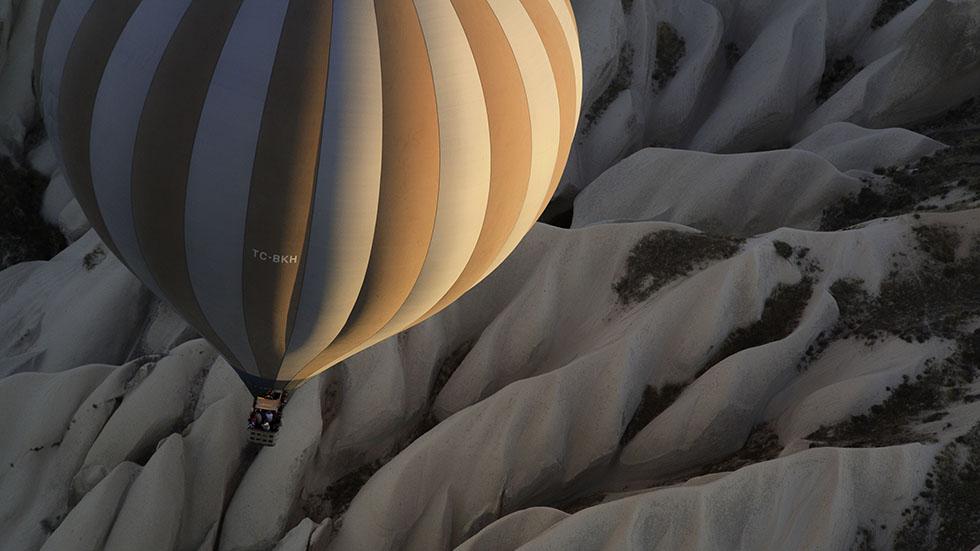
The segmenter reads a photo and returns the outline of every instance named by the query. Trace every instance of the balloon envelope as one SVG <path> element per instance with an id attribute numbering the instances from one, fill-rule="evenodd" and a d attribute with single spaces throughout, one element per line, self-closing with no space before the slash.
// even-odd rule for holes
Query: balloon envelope
<path id="1" fill-rule="evenodd" d="M 42 6 L 36 60 L 41 103 L 48 131 L 78 202 L 105 243 L 146 286 L 169 302 L 226 357 L 253 389 L 293 385 L 442 309 L 482 279 L 511 252 L 537 219 L 558 185 L 580 112 L 582 69 L 573 13 L 567 0 L 46 0 Z"/>

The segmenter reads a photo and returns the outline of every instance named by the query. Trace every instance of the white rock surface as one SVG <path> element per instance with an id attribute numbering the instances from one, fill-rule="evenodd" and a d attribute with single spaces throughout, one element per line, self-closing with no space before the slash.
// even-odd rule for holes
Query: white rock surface
<path id="1" fill-rule="evenodd" d="M 246 472 L 227 508 L 220 544 L 221 551 L 264 549 L 274 544 L 288 528 L 286 524 L 293 504 L 300 492 L 306 470 L 312 459 L 321 435 L 322 425 L 319 388 L 320 378 L 297 389 L 284 410 L 284 425 L 280 432 L 276 446 L 262 449 Z"/>
<path id="2" fill-rule="evenodd" d="M 932 154 L 945 146 L 939 142 L 902 128 L 873 129 L 863 128 L 851 123 L 839 122 L 824 126 L 792 147 L 809 151 L 827 160 L 842 172 L 854 170 L 870 172 L 879 167 L 899 166 Z"/>
<path id="3" fill-rule="evenodd" d="M 64 209 L 71 203 L 77 204 L 71 191 L 64 173 L 58 170 L 51 178 L 44 194 L 41 214 L 43 219 L 50 224 L 58 225 L 59 217 Z"/>
<path id="4" fill-rule="evenodd" d="M 935 452 L 935 447 L 912 444 L 898 447 L 867 449 L 814 449 L 785 458 L 750 466 L 712 482 L 662 489 L 590 508 L 567 518 L 521 548 L 528 550 L 655 549 L 846 549 L 853 545 L 858 528 L 869 528 L 880 541 L 889 541 L 895 530 L 894 525 L 879 529 L 883 518 L 895 519 L 923 482 Z M 693 525 L 685 519 L 699 518 Z"/>
<path id="5" fill-rule="evenodd" d="M 961 255 L 980 239 L 980 209 L 864 221 L 846 232 L 814 232 L 824 208 L 861 187 L 876 167 L 903 164 L 938 151 L 942 143 L 901 128 L 954 106 L 980 88 L 980 6 L 972 0 L 919 0 L 877 31 L 869 28 L 879 1 L 573 0 L 583 44 L 585 84 L 583 112 L 593 119 L 580 125 L 559 200 L 575 206 L 571 231 L 539 224 L 497 272 L 441 314 L 342 363 L 293 393 L 277 447 L 258 449 L 246 443 L 243 424 L 252 400 L 229 365 L 167 306 L 145 290 L 98 240 L 72 196 L 48 144 L 24 152 L 34 114 L 29 67 L 38 0 L 0 0 L 0 146 L 52 177 L 40 215 L 65 233 L 71 245 L 50 261 L 19 264 L 0 272 L 0 419 L 8 419 L 0 446 L 0 549 L 356 550 L 611 549 L 850 548 L 859 529 L 870 529 L 880 547 L 888 548 L 939 449 L 980 421 L 980 402 L 951 404 L 946 417 L 912 427 L 937 442 L 865 449 L 809 448 L 813 431 L 868 411 L 904 379 L 954 351 L 951 340 L 836 340 L 803 371 L 799 360 L 839 318 L 841 306 L 828 289 L 837 279 L 854 278 L 874 294 L 894 270 L 914 270 L 923 260 L 912 229 L 923 224 L 945 224 L 961 236 Z M 700 262 L 640 302 L 623 305 L 615 290 L 637 241 L 653 232 L 692 232 L 698 229 L 747 238 L 730 258 Z M 801 316 L 784 337 L 717 359 L 717 350 L 737 330 L 758 321 L 775 289 L 804 280 L 813 286 Z M 740 451 L 760 425 L 778 437 L 778 455 L 728 473 L 712 468 Z M 674 77 L 654 87 L 660 23 L 668 23 L 686 43 Z M 814 99 L 826 66 L 849 54 L 862 69 L 823 104 Z M 623 438 L 649 388 L 670 384 L 684 385 L 675 400 Z M 808 254 L 788 261 L 772 245 L 778 240 Z M 626 78 L 623 91 L 607 94 L 610 83 Z M 980 395 L 980 381 L 965 390 Z"/>
<path id="6" fill-rule="evenodd" d="M 211 527 L 220 525 L 225 506 L 233 493 L 239 471 L 242 467 L 242 458 L 246 453 L 246 435 L 241 429 L 243 419 L 247 418 L 250 408 L 248 397 L 227 396 L 208 408 L 192 423 L 184 437 L 186 485 L 178 549 L 192 549 L 205 540 Z"/>
<path id="7" fill-rule="evenodd" d="M 33 169 L 50 178 L 53 177 L 56 172 L 60 172 L 60 162 L 57 157 L 50 139 L 46 139 L 28 153 L 28 163 Z"/>
<path id="8" fill-rule="evenodd" d="M 956 0 L 919 0 L 880 29 L 870 28 L 879 0 L 806 0 L 774 4 L 763 2 L 732 3 L 725 0 L 639 0 L 630 3 L 573 1 L 579 19 L 585 79 L 584 114 L 595 112 L 593 105 L 613 81 L 621 51 L 632 50 L 632 76 L 626 89 L 613 97 L 594 125 L 581 124 L 560 193 L 566 203 L 617 161 L 651 145 L 716 152 L 738 152 L 785 147 L 835 123 L 845 121 L 872 128 L 908 125 L 955 106 L 980 90 L 980 7 L 975 2 Z M 668 23 L 685 42 L 685 54 L 677 61 L 676 73 L 660 91 L 653 86 L 650 78 L 657 66 L 657 30 L 659 23 Z M 849 55 L 862 70 L 822 104 L 815 99 L 825 68 Z M 626 4 L 633 5 L 629 14 L 621 12 Z M 631 113 L 619 106 L 631 106 Z"/>
<path id="9" fill-rule="evenodd" d="M 310 540 L 317 524 L 308 518 L 304 518 L 301 522 L 291 529 L 274 547 L 274 551 L 305 551 L 308 549 Z"/>
<path id="10" fill-rule="evenodd" d="M 512 275 L 505 268 L 473 294 L 496 297 L 494 285 L 510 286 L 509 276 L 522 281 L 523 288 L 485 332 L 436 400 L 439 417 L 452 414 L 381 468 L 354 499 L 332 544 L 333 549 L 397 549 L 421 538 L 436 549 L 459 543 L 494 518 L 520 507 L 516 503 L 539 503 L 605 467 L 630 480 L 653 474 L 664 479 L 736 452 L 752 428 L 767 420 L 766 404 L 796 383 L 801 353 L 836 319 L 837 308 L 825 287 L 840 277 L 862 277 L 873 290 L 891 269 L 888 259 L 909 247 L 911 216 L 847 232 L 825 234 L 785 230 L 751 240 L 740 255 L 718 263 L 658 293 L 640 306 L 623 311 L 608 288 L 629 250 L 613 246 L 619 241 L 632 243 L 645 232 L 670 228 L 659 223 L 600 225 L 569 232 L 540 227 L 512 261 L 519 266 L 526 254 L 536 259 L 537 269 L 529 274 L 517 267 Z M 809 255 L 824 268 L 816 277 L 813 295 L 798 328 L 788 338 L 738 353 L 713 366 L 682 393 L 678 400 L 642 430 L 614 462 L 620 434 L 645 385 L 684 380 L 695 375 L 730 331 L 757 318 L 768 295 L 778 283 L 793 283 L 801 277 L 795 266 L 779 257 L 771 244 L 774 237 L 810 249 Z M 980 219 L 971 211 L 925 218 L 980 231 Z M 810 411 L 809 426 L 838 422 L 852 409 Z M 580 330 L 582 318 L 602 321 L 585 334 Z M 537 240 L 557 243 L 544 253 L 534 245 Z M 441 520 L 447 508 L 453 511 L 452 524 Z M 879 379 L 874 387 L 880 390 L 890 382 Z"/>
<path id="11" fill-rule="evenodd" d="M 543 532 L 569 516 L 567 512 L 545 507 L 533 507 L 518 511 L 503 517 L 485 528 L 456 548 L 456 551 L 493 551 L 503 549 L 517 549 Z"/>
<path id="12" fill-rule="evenodd" d="M 980 233 L 977 210 L 881 220 L 847 232 L 821 233 L 784 229 L 749 239 L 734 257 L 710 263 L 670 284 L 639 305 L 621 306 L 612 288 L 635 242 L 651 231 L 693 231 L 663 222 L 599 224 L 568 231 L 539 225 L 512 258 L 486 282 L 438 317 L 353 359 L 302 388 L 290 400 L 280 444 L 249 459 L 240 426 L 249 402 L 228 366 L 200 339 L 178 346 L 160 359 L 149 358 L 120 367 L 86 366 L 52 373 L 26 372 L 0 380 L 11 412 L 36 406 L 47 413 L 0 447 L 16 465 L 0 478 L 5 495 L 15 496 L 18 515 L 1 516 L 4 532 L 22 547 L 41 546 L 46 536 L 41 520 L 54 529 L 53 549 L 83 521 L 93 523 L 92 540 L 125 547 L 145 536 L 131 529 L 149 515 L 156 520 L 154 541 L 173 542 L 180 549 L 302 548 L 305 540 L 330 549 L 443 549 L 465 543 L 475 549 L 526 541 L 548 548 L 587 532 L 616 543 L 649 537 L 644 519 L 672 513 L 678 539 L 699 527 L 679 520 L 698 492 L 710 490 L 717 505 L 758 495 L 782 496 L 826 520 L 811 530 L 770 531 L 773 512 L 762 509 L 747 518 L 746 548 L 759 541 L 843 541 L 852 525 L 839 528 L 826 501 L 857 499 L 847 488 L 876 484 L 878 475 L 904 481 L 899 497 L 866 491 L 860 503 L 893 526 L 919 480 L 891 455 L 862 450 L 797 452 L 726 476 L 714 475 L 685 490 L 665 489 L 588 508 L 569 517 L 541 505 L 559 502 L 568 487 L 603 488 L 607 481 L 625 480 L 637 492 L 647 476 L 664 480 L 736 452 L 751 429 L 762 422 L 772 423 L 785 444 L 805 437 L 814 427 L 839 421 L 881 399 L 903 374 L 914 373 L 923 358 L 948 355 L 948 343 L 884 342 L 869 350 L 839 344 L 801 376 L 796 370 L 797 357 L 837 315 L 826 287 L 839 277 L 861 277 L 871 292 L 890 271 L 895 253 L 915 256 L 912 225 L 943 222 L 968 237 Z M 801 268 L 775 254 L 774 239 L 810 249 L 808 257 L 819 264 L 813 295 L 798 327 L 785 339 L 743 351 L 713 365 L 704 365 L 728 333 L 756 319 L 775 286 L 799 281 Z M 335 525 L 313 526 L 324 519 L 303 514 L 316 497 L 358 465 L 388 460 L 363 486 Z M 621 449 L 620 436 L 646 386 L 695 378 L 676 401 Z M 433 413 L 440 423 L 402 450 L 426 413 L 437 366 L 470 340 L 476 341 L 435 399 Z M 840 466 L 854 482 L 810 492 L 817 479 L 800 480 L 799 467 L 789 461 Z M 623 523 L 620 506 L 637 513 L 618 533 L 591 529 L 594 514 Z M 148 461 L 128 492 L 115 472 Z M 70 424 L 60 446 L 26 454 L 22 451 L 59 437 Z M 36 479 L 59 489 L 35 498 Z M 30 273 L 59 264 L 57 260 L 28 265 Z M 786 481 L 765 489 L 758 481 L 774 478 Z M 932 447 L 915 474 L 928 466 Z M 17 266 L 1 275 L 16 279 Z"/>
<path id="13" fill-rule="evenodd" d="M 723 87 L 718 103 L 689 143 L 692 149 L 719 152 L 743 151 L 773 147 L 791 130 L 798 110 L 812 98 L 813 91 L 820 81 L 826 49 L 827 2 L 811 1 L 784 4 L 771 11 L 766 25 L 762 27 L 731 72 Z M 871 2 L 856 2 L 855 15 L 860 15 Z M 763 73 L 767 78 L 758 78 Z"/>
<path id="14" fill-rule="evenodd" d="M 13 549 L 38 548 L 82 496 L 72 493 L 72 482 L 88 449 L 111 414 L 116 399 L 122 396 L 138 365 L 133 363 L 118 367 L 98 365 L 83 366 L 57 374 L 27 373 L 0 379 L 4 419 L 18 419 L 17 428 L 5 437 L 3 443 L 4 462 L 0 464 L 0 491 L 5 497 L 0 503 L 0 531 L 4 534 L 3 545 Z"/>
<path id="15" fill-rule="evenodd" d="M 97 551 L 105 548 L 105 543 L 116 517 L 117 511 L 125 496 L 132 482 L 141 473 L 141 467 L 133 463 L 126 462 L 119 465 L 83 498 L 73 509 L 46 541 L 41 549 L 45 551 L 75 550 L 80 551 Z"/>
<path id="16" fill-rule="evenodd" d="M 0 295 L 3 301 L 4 314 L 0 322 L 0 376 L 24 371 L 53 372 L 88 363 L 121 363 L 126 360 L 141 325 L 144 305 L 148 304 L 150 295 L 122 264 L 118 262 L 92 232 L 60 253 L 49 262 L 23 263 L 0 273 Z M 106 312 L 112 315 L 92 316 L 92 312 Z"/>
<path id="17" fill-rule="evenodd" d="M 193 410 L 194 390 L 207 373 L 202 373 L 215 359 L 214 349 L 204 341 L 198 340 L 181 346 L 159 361 L 145 364 L 139 369 L 149 371 L 142 381 L 118 407 L 117 412 L 105 425 L 86 456 L 81 472 L 83 477 L 90 481 L 89 472 L 107 471 L 123 461 L 131 461 L 146 457 L 162 439 L 189 423 Z"/>
<path id="18" fill-rule="evenodd" d="M 882 127 L 909 124 L 938 113 L 975 95 L 980 86 L 980 6 L 975 2 L 955 0 L 933 0 L 903 34 L 893 50 L 872 61 L 837 93 L 806 118 L 796 135 L 802 137 L 832 122 L 847 120 L 863 126 Z"/>
<path id="19" fill-rule="evenodd" d="M 177 528 L 180 522 L 185 491 L 184 466 L 184 449 L 180 436 L 175 434 L 165 439 L 130 486 L 105 545 L 107 551 L 127 551 L 136 549 L 161 550 L 173 549 L 177 541 Z"/>
<path id="20" fill-rule="evenodd" d="M 56 225 L 65 236 L 68 242 L 73 242 L 81 238 L 91 230 L 91 225 L 85 216 L 76 200 L 72 200 L 66 204 L 64 208 L 59 212 Z"/>
<path id="21" fill-rule="evenodd" d="M 792 149 L 768 152 L 723 155 L 681 150 L 650 148 L 636 153 L 615 165 L 600 176 L 576 198 L 572 228 L 619 220 L 655 220 L 679 223 L 720 234 L 746 236 L 773 230 L 783 226 L 817 229 L 824 206 L 842 197 L 859 191 L 863 184 L 859 179 L 840 173 L 831 163 L 812 153 Z M 771 208 L 774 203 L 785 208 Z"/>
<path id="22" fill-rule="evenodd" d="M 392 395 L 371 368 L 393 377 L 390 366 L 433 365 L 458 346 L 461 335 L 476 334 L 477 342 L 436 400 L 436 415 L 444 420 L 385 465 L 354 498 L 329 546 L 334 549 L 363 548 L 444 548 L 460 543 L 500 516 L 555 497 L 559 490 L 606 467 L 625 477 L 639 466 L 662 477 L 730 454 L 759 421 L 772 420 L 787 440 L 866 408 L 916 362 L 888 367 L 911 353 L 903 343 L 843 356 L 831 351 L 803 377 L 794 374 L 797 355 L 836 313 L 823 288 L 838 277 L 862 277 L 872 291 L 890 270 L 889 257 L 910 247 L 909 226 L 919 223 L 908 216 L 846 232 L 826 234 L 784 230 L 749 240 L 742 252 L 668 286 L 641 305 L 623 309 L 611 288 L 633 243 L 647 232 L 684 229 L 664 223 L 601 224 L 569 232 L 540 226 L 510 261 L 491 279 L 444 314 L 350 362 L 344 384 L 362 389 L 333 403 L 326 378 L 302 388 L 289 403 L 287 428 L 277 448 L 263 450 L 246 471 L 223 515 L 222 549 L 244 549 L 274 545 L 293 525 L 290 520 L 307 483 L 320 478 L 319 464 L 336 473 L 323 484 L 344 475 L 340 467 L 367 449 L 382 454 L 374 441 L 356 439 L 358 426 L 385 440 L 407 432 L 418 418 L 381 418 L 371 430 L 370 404 L 411 411 L 424 406 L 429 377 L 423 375 Z M 95 491 L 99 479 L 167 430 L 142 428 L 168 425 L 192 411 L 189 429 L 182 440 L 167 440 L 168 454 L 178 445 L 183 458 L 181 516 L 160 529 L 189 549 L 208 540 L 239 465 L 242 435 L 235 426 L 249 405 L 226 367 L 200 340 L 177 348 L 153 366 L 134 362 L 113 385 L 125 394 L 97 438 L 90 441 L 74 464 L 104 465 L 93 474 L 82 468 L 73 486 L 80 497 Z M 733 329 L 757 317 L 773 286 L 799 280 L 797 268 L 776 255 L 771 243 L 777 238 L 809 249 L 822 268 L 811 303 L 798 329 L 786 339 L 731 356 L 701 375 L 672 406 L 641 431 L 616 461 L 619 436 L 645 385 L 686 379 L 699 371 L 714 347 Z M 924 216 L 925 222 L 943 222 L 976 234 L 980 227 L 975 211 Z M 2 381 L 19 390 L 30 378 L 77 376 L 87 371 L 81 368 L 60 374 L 22 374 Z M 929 349 L 907 345 L 922 357 L 941 354 L 948 347 L 936 342 Z M 347 448 L 340 454 L 320 442 L 324 419 L 330 421 L 324 439 Z M 872 377 L 841 365 L 883 370 L 887 377 Z M 833 389 L 847 381 L 863 390 L 847 394 Z M 826 394 L 833 393 L 837 407 L 820 406 Z M 508 538 L 535 531 L 515 525 Z M 415 396 L 407 402 L 391 402 L 397 396 Z M 221 434 L 221 441 L 198 435 Z"/>
<path id="23" fill-rule="evenodd" d="M 25 371 L 53 372 L 88 363 L 121 363 L 132 357 L 153 352 L 164 352 L 194 336 L 168 306 L 162 306 L 112 254 L 93 232 L 89 232 L 48 262 L 22 263 L 0 273 L 0 298 L 4 313 L 0 320 L 0 376 Z M 91 312 L 111 312 L 111 315 L 93 316 Z"/>
<path id="24" fill-rule="evenodd" d="M 808 367 L 806 372 L 768 403 L 764 416 L 769 419 L 776 418 L 776 431 L 788 447 L 820 428 L 821 419 L 832 418 L 841 419 L 865 413 L 874 405 L 883 401 L 890 394 L 889 390 L 899 385 L 905 376 L 914 379 L 923 369 L 928 359 L 949 357 L 952 343 L 937 338 L 926 345 L 908 343 L 895 337 L 869 346 L 856 339 L 833 342 L 819 359 Z"/>

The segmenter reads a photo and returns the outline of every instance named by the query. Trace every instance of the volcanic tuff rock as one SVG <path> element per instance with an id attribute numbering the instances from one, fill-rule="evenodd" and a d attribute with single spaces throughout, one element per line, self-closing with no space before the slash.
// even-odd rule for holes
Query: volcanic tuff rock
<path id="1" fill-rule="evenodd" d="M 38 216 L 59 227 L 69 244 L 51 260 L 20 263 L 0 272 L 0 418 L 9 420 L 0 449 L 0 549 L 448 549 L 851 548 L 971 548 L 980 541 L 970 476 L 980 455 L 980 191 L 974 173 L 980 108 L 964 101 L 980 89 L 980 4 L 966 0 L 892 0 L 757 2 L 714 0 L 574 0 L 583 44 L 586 85 L 583 114 L 569 170 L 550 215 L 570 221 L 571 229 L 539 224 L 497 272 L 441 314 L 330 369 L 293 394 L 278 446 L 259 450 L 246 444 L 242 426 L 251 399 L 225 360 L 131 276 L 89 229 L 36 125 L 28 66 L 39 0 L 0 0 L 0 139 L 4 152 L 51 178 Z"/>

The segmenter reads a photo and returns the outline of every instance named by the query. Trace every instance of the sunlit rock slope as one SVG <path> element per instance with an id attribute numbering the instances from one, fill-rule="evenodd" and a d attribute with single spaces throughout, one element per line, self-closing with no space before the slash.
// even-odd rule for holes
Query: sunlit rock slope
<path id="1" fill-rule="evenodd" d="M 90 229 L 72 196 L 34 114 L 28 65 L 38 0 L 0 0 L 0 141 L 13 169 L 0 171 L 4 205 L 30 224 L 0 224 L 0 245 L 16 244 L 19 257 L 0 273 L 0 549 L 288 550 L 909 549 L 972 550 L 980 542 L 980 98 L 980 4 L 972 0 L 807 0 L 796 2 L 701 0 L 574 0 L 585 58 L 586 98 L 575 148 L 559 198 L 514 254 L 488 279 L 437 316 L 332 368 L 293 393 L 277 447 L 259 449 L 248 444 L 243 429 L 251 398 L 222 357 L 128 273 Z"/>

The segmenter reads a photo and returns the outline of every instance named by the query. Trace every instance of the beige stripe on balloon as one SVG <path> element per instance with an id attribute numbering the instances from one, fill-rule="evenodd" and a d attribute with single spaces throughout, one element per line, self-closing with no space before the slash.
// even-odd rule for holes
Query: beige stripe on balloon
<path id="1" fill-rule="evenodd" d="M 365 348 L 406 328 L 436 304 L 459 277 L 476 245 L 487 209 L 491 173 L 489 121 L 480 76 L 467 37 L 452 5 L 444 0 L 415 0 L 429 55 L 437 103 L 440 141 L 440 188 L 433 235 L 422 271 L 411 293 L 398 313 L 381 331 L 365 344 Z"/>
<path id="2" fill-rule="evenodd" d="M 555 77 L 551 67 L 548 54 L 530 18 L 518 0 L 492 0 L 490 4 L 515 50 L 527 95 L 531 119 L 531 144 L 532 156 L 531 173 L 526 199 L 514 229 L 488 272 L 501 263 L 523 238 L 537 218 L 539 205 L 545 200 L 550 186 L 559 147 L 561 121 Z"/>
<path id="3" fill-rule="evenodd" d="M 574 136 L 578 119 L 577 88 L 571 49 L 554 10 L 538 0 L 521 0 L 547 50 L 551 67 L 554 74 L 558 95 L 561 122 L 560 141 L 549 188 L 537 211 L 535 218 L 539 218 L 556 190 L 561 179 Z"/>
<path id="4" fill-rule="evenodd" d="M 453 4 L 466 32 L 479 72 L 489 120 L 491 167 L 491 181 L 486 216 L 479 239 L 467 265 L 451 288 L 436 305 L 417 320 L 425 319 L 457 299 L 479 281 L 499 254 L 515 225 L 523 205 L 530 175 L 531 154 L 529 109 L 523 83 L 514 53 L 496 17 L 485 0 L 453 0 Z"/>
<path id="5" fill-rule="evenodd" d="M 324 132 L 315 204 L 322 200 L 329 210 L 314 222 L 312 229 L 316 231 L 318 220 L 329 228 L 322 234 L 311 234 L 309 246 L 313 246 L 319 238 L 325 237 L 322 266 L 313 266 L 314 251 L 307 251 L 306 271 L 323 270 L 325 274 L 321 288 L 304 290 L 298 315 L 316 316 L 310 327 L 299 327 L 299 319 L 294 327 L 288 352 L 279 375 L 281 379 L 295 379 L 306 366 L 316 370 L 323 365 L 308 365 L 336 337 L 348 319 L 363 283 L 371 252 L 377 214 L 382 151 L 382 95 L 377 22 L 373 2 L 353 2 L 335 5 L 333 38 L 324 122 Z M 308 315 L 303 308 L 310 308 L 313 313 Z"/>
<path id="6" fill-rule="evenodd" d="M 424 38 L 415 7 L 410 0 L 375 0 L 379 31 L 383 103 L 383 148 L 380 198 L 376 230 L 365 282 L 349 321 L 336 340 L 310 363 L 310 371 L 333 364 L 360 349 L 362 344 L 390 321 L 409 295 L 422 269 L 434 227 L 439 190 L 439 132 L 434 87 Z"/>
<path id="7" fill-rule="evenodd" d="M 565 40 L 569 48 L 574 69 L 574 78 L 576 93 L 575 100 L 576 122 L 581 108 L 583 71 L 577 23 L 569 0 L 549 0 L 565 35 Z"/>

